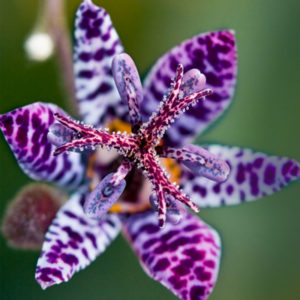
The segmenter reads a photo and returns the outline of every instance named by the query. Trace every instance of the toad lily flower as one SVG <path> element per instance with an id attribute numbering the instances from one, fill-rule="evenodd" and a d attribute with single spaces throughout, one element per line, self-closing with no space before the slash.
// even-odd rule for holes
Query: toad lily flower
<path id="1" fill-rule="evenodd" d="M 136 67 L 130 57 L 125 53 L 109 17 L 105 10 L 96 6 L 89 0 L 85 0 L 78 9 L 76 18 L 74 63 L 75 81 L 79 111 L 84 123 L 73 120 L 62 110 L 53 104 L 35 103 L 0 116 L 1 128 L 22 169 L 33 179 L 47 181 L 75 190 L 69 200 L 59 210 L 46 235 L 36 272 L 36 279 L 43 288 L 69 280 L 74 273 L 85 267 L 104 251 L 121 230 L 135 251 L 144 269 L 149 276 L 160 282 L 181 299 L 207 299 L 217 280 L 220 259 L 221 245 L 218 233 L 199 218 L 188 212 L 185 205 L 198 212 L 198 207 L 229 205 L 257 199 L 275 192 L 300 176 L 300 166 L 296 161 L 236 147 L 213 145 L 204 148 L 194 145 L 188 145 L 196 135 L 202 132 L 226 110 L 232 98 L 236 76 L 236 52 L 233 31 L 222 31 L 202 34 L 185 41 L 160 58 L 147 76 L 142 87 Z"/>

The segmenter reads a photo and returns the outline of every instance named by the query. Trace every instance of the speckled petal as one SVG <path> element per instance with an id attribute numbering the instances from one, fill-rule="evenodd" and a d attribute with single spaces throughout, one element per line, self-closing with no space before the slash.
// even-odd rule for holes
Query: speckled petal
<path id="1" fill-rule="evenodd" d="M 132 127 L 139 127 L 141 124 L 141 117 L 140 113 L 139 106 L 143 98 L 143 90 L 138 71 L 132 58 L 128 54 L 124 53 L 114 57 L 112 65 L 113 76 L 120 95 L 124 102 L 128 104 L 130 120 Z M 136 132 L 138 128 L 132 131 Z"/>
<path id="2" fill-rule="evenodd" d="M 181 299 L 192 300 L 198 299 L 203 300 L 208 298 L 216 282 L 218 273 L 220 256 L 220 239 L 218 233 L 194 215 L 188 214 L 176 225 L 167 222 L 163 229 L 158 227 L 156 217 L 152 211 L 131 216 L 124 225 L 124 233 L 140 260 L 140 262 L 146 273 L 152 278 L 158 281 L 166 287 Z"/>
<path id="3" fill-rule="evenodd" d="M 125 103 L 121 103 L 119 94 L 116 87 L 113 79 L 111 67 L 113 56 L 122 52 L 123 48 L 116 31 L 112 24 L 110 17 L 104 9 L 93 4 L 91 0 L 85 0 L 79 7 L 76 14 L 75 29 L 74 65 L 76 92 L 78 101 L 79 111 L 84 121 L 89 124 L 97 125 L 102 124 L 104 120 L 117 114 L 128 110 Z"/>
<path id="4" fill-rule="evenodd" d="M 47 139 L 47 135 L 49 128 L 54 122 L 54 113 L 59 113 L 66 116 L 66 113 L 55 105 L 51 104 L 37 102 L 33 104 L 22 107 L 0 116 L 0 127 L 22 170 L 33 179 L 46 181 L 55 183 L 63 186 L 74 187 L 78 186 L 82 182 L 85 175 L 85 168 L 82 159 L 82 155 L 77 153 L 68 154 L 64 153 L 61 157 L 54 157 L 52 154 L 55 148 Z"/>
<path id="5" fill-rule="evenodd" d="M 249 149 L 243 149 L 236 147 L 213 145 L 206 148 L 210 152 L 218 156 L 229 164 L 231 170 L 227 180 L 222 183 L 217 183 L 199 176 L 195 176 L 188 171 L 182 169 L 182 184 L 184 192 L 188 193 L 196 204 L 202 207 L 212 207 L 216 206 L 237 204 L 246 201 L 256 200 L 267 195 L 270 195 L 286 186 L 289 182 L 300 178 L 300 163 L 286 157 L 271 156 L 261 152 L 255 152 Z"/>
<path id="6" fill-rule="evenodd" d="M 221 115 L 228 106 L 233 95 L 236 77 L 237 67 L 235 42 L 233 31 L 221 31 L 209 33 L 201 34 L 183 42 L 172 49 L 161 58 L 156 63 L 146 78 L 144 87 L 145 95 L 144 100 L 141 106 L 143 116 L 145 120 L 149 117 L 156 108 L 166 92 L 173 76 L 179 63 L 183 65 L 185 71 L 195 68 L 201 71 L 206 77 L 206 88 L 213 89 L 213 94 L 207 97 L 205 102 L 200 102 L 181 116 L 167 132 L 165 139 L 168 145 L 177 147 L 190 142 L 195 136 L 199 134 Z"/>
<path id="7" fill-rule="evenodd" d="M 75 273 L 89 265 L 96 257 L 104 251 L 114 238 L 118 235 L 121 225 L 119 218 L 116 214 L 108 214 L 100 221 L 94 220 L 86 216 L 81 205 L 84 201 L 84 195 L 79 193 L 73 195 L 67 203 L 61 208 L 49 229 L 46 235 L 41 254 L 37 264 L 36 275 L 36 279 L 43 289 L 53 285 L 69 280 Z"/>

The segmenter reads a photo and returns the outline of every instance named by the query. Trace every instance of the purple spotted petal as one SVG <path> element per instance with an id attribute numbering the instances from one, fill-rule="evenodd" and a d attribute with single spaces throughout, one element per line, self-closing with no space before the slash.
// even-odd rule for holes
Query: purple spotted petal
<path id="1" fill-rule="evenodd" d="M 178 224 L 174 225 L 167 222 L 163 230 L 157 226 L 156 215 L 152 212 L 133 215 L 125 222 L 124 229 L 125 234 L 139 258 L 142 266 L 148 275 L 165 286 L 177 296 L 181 299 L 191 300 L 198 299 L 204 300 L 210 295 L 217 279 L 220 256 L 220 238 L 216 231 L 210 227 L 194 215 L 188 214 Z"/>
<path id="2" fill-rule="evenodd" d="M 220 31 L 209 33 L 201 34 L 183 42 L 172 49 L 156 62 L 146 79 L 144 87 L 145 95 L 143 103 L 141 107 L 144 119 L 148 118 L 156 108 L 159 102 L 161 101 L 169 86 L 171 79 L 175 74 L 176 68 L 179 63 L 183 65 L 185 71 L 195 68 L 200 70 L 206 77 L 206 88 L 212 88 L 213 94 L 207 97 L 206 101 L 200 102 L 181 116 L 167 132 L 165 138 L 168 145 L 178 147 L 189 142 L 220 116 L 229 105 L 234 91 L 237 67 L 235 41 L 233 31 Z"/>
<path id="3" fill-rule="evenodd" d="M 72 196 L 68 202 L 61 208 L 49 229 L 46 235 L 41 254 L 37 264 L 36 275 L 36 279 L 43 289 L 53 285 L 69 280 L 75 273 L 89 265 L 96 257 L 104 251 L 114 238 L 118 235 L 121 226 L 121 222 L 116 214 L 108 214 L 100 221 L 94 220 L 87 217 L 83 211 L 82 205 L 84 201 L 84 195 L 79 193 Z"/>
<path id="4" fill-rule="evenodd" d="M 75 187 L 82 182 L 85 174 L 85 168 L 82 162 L 82 157 L 79 153 L 64 154 L 60 157 L 54 157 L 52 154 L 55 148 L 47 139 L 47 135 L 49 128 L 54 122 L 53 114 L 57 112 L 66 116 L 66 113 L 55 105 L 38 102 L 15 110 L 0 116 L 0 126 L 7 141 L 23 171 L 33 179 L 51 182 L 64 186 Z"/>
<path id="5" fill-rule="evenodd" d="M 227 180 L 222 183 L 217 183 L 199 176 L 194 176 L 189 172 L 183 169 L 182 176 L 182 184 L 184 192 L 190 195 L 194 202 L 202 207 L 237 204 L 241 202 L 254 200 L 272 194 L 286 186 L 291 181 L 300 178 L 300 165 L 297 161 L 284 157 L 270 156 L 260 152 L 255 152 L 249 149 L 243 149 L 236 147 L 221 146 L 217 145 L 207 147 L 208 151 L 226 161 L 230 166 L 231 170 Z"/>
<path id="6" fill-rule="evenodd" d="M 80 114 L 86 123 L 97 125 L 104 122 L 104 118 L 112 117 L 121 112 L 128 111 L 125 103 L 121 104 L 119 95 L 113 79 L 111 67 L 113 56 L 122 52 L 123 48 L 116 31 L 113 26 L 110 17 L 104 9 L 95 5 L 89 0 L 85 0 L 79 7 L 77 11 L 75 25 L 75 37 L 76 41 L 74 51 L 74 64 L 76 92 Z"/>

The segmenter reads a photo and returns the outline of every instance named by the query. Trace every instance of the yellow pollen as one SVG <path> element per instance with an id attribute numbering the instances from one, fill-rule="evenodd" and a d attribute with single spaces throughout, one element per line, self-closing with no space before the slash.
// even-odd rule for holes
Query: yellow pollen
<path id="1" fill-rule="evenodd" d="M 126 131 L 129 135 L 131 132 L 131 128 L 130 124 L 122 121 L 118 119 L 114 119 L 111 123 L 108 124 L 109 131 L 112 132 L 118 132 L 116 131 L 124 132 Z"/>
<path id="2" fill-rule="evenodd" d="M 177 182 L 178 184 L 181 175 L 181 171 L 179 166 L 175 160 L 170 158 L 165 158 L 161 160 L 162 165 L 165 167 L 167 172 L 170 176 L 169 180 L 173 183 L 173 182 Z"/>

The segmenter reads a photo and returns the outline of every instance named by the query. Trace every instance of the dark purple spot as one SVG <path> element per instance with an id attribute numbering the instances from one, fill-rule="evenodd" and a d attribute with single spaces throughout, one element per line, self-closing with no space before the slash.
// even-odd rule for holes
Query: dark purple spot
<path id="1" fill-rule="evenodd" d="M 91 60 L 91 54 L 87 52 L 83 52 L 81 53 L 80 53 L 78 57 L 80 61 L 81 60 L 85 62 L 87 62 Z"/>
<path id="2" fill-rule="evenodd" d="M 195 224 L 191 224 L 187 225 L 187 226 L 183 228 L 183 231 L 188 232 L 199 229 L 199 226 Z"/>
<path id="3" fill-rule="evenodd" d="M 223 96 L 220 94 L 216 92 L 214 92 L 214 93 L 208 96 L 207 99 L 212 101 L 215 102 L 220 102 L 225 99 L 227 99 L 227 97 Z"/>
<path id="4" fill-rule="evenodd" d="M 199 300 L 203 299 L 203 297 L 205 294 L 205 286 L 193 286 L 190 291 L 190 299 L 193 300 Z"/>
<path id="5" fill-rule="evenodd" d="M 241 157 L 242 157 L 244 153 L 245 152 L 241 150 L 241 151 L 238 152 L 235 156 L 236 158 Z"/>
<path id="6" fill-rule="evenodd" d="M 84 12 L 83 12 L 82 16 L 84 17 L 82 18 L 91 19 L 95 19 L 97 16 L 97 11 L 94 11 L 90 9 L 88 9 Z"/>
<path id="7" fill-rule="evenodd" d="M 10 116 L 1 116 L 0 119 L 0 121 L 3 125 L 6 131 L 6 134 L 10 136 L 13 132 L 13 118 Z"/>
<path id="8" fill-rule="evenodd" d="M 289 161 L 286 162 L 282 167 L 281 171 L 283 176 L 285 176 L 289 173 L 292 166 L 293 166 L 293 162 L 289 160 Z"/>
<path id="9" fill-rule="evenodd" d="M 260 168 L 262 166 L 264 159 L 260 157 L 261 158 L 256 158 L 253 163 L 253 166 L 256 168 Z"/>
<path id="10" fill-rule="evenodd" d="M 181 277 L 182 276 L 186 275 L 190 273 L 190 270 L 193 266 L 193 261 L 190 259 L 185 259 L 187 260 L 182 260 L 176 267 L 172 268 L 172 271 L 177 275 Z"/>
<path id="11" fill-rule="evenodd" d="M 139 233 L 144 232 L 149 233 L 147 234 L 152 234 L 157 232 L 161 229 L 156 225 L 150 224 L 146 224 L 142 226 L 138 231 Z"/>
<path id="12" fill-rule="evenodd" d="M 143 249 L 147 249 L 159 241 L 158 240 L 157 238 L 153 238 L 147 241 L 143 244 Z"/>
<path id="13" fill-rule="evenodd" d="M 88 39 L 91 38 L 99 37 L 101 33 L 99 29 L 97 28 L 89 28 L 86 33 L 86 36 Z"/>
<path id="14" fill-rule="evenodd" d="M 185 135 L 189 135 L 193 134 L 194 130 L 195 129 L 190 129 L 185 127 L 181 125 L 179 127 L 178 125 L 178 130 L 180 134 Z"/>
<path id="15" fill-rule="evenodd" d="M 213 190 L 216 194 L 220 193 L 221 188 L 221 184 L 219 182 L 217 185 L 216 183 L 213 187 Z"/>
<path id="16" fill-rule="evenodd" d="M 65 211 L 64 214 L 69 217 L 75 219 L 77 219 L 77 216 L 73 213 L 69 211 Z"/>
<path id="17" fill-rule="evenodd" d="M 101 61 L 103 58 L 105 53 L 103 49 L 98 49 L 100 50 L 97 50 L 94 56 L 94 59 L 98 61 Z"/>
<path id="18" fill-rule="evenodd" d="M 175 275 L 173 276 L 168 279 L 169 281 L 176 290 L 180 290 L 182 287 L 186 286 L 187 281 L 186 280 L 182 280 L 177 276 Z"/>
<path id="19" fill-rule="evenodd" d="M 164 244 L 162 244 L 160 245 L 154 249 L 153 253 L 157 254 L 161 254 L 169 250 L 169 249 L 168 245 Z"/>
<path id="20" fill-rule="evenodd" d="M 231 184 L 227 186 L 226 189 L 228 195 L 230 196 L 233 192 L 234 189 L 232 185 Z"/>
<path id="21" fill-rule="evenodd" d="M 100 94 L 109 92 L 112 88 L 110 84 L 104 82 L 104 83 L 101 84 L 93 93 L 89 94 L 87 98 L 90 100 L 91 100 L 95 98 Z"/>
<path id="22" fill-rule="evenodd" d="M 258 177 L 256 173 L 251 173 L 250 176 L 250 186 L 251 194 L 255 196 L 258 195 L 259 191 L 258 184 Z"/>
<path id="23" fill-rule="evenodd" d="M 33 114 L 32 119 L 32 127 L 35 129 L 39 127 L 40 125 L 41 127 L 41 122 L 37 114 Z"/>
<path id="24" fill-rule="evenodd" d="M 87 70 L 83 70 L 79 72 L 77 76 L 81 78 L 91 79 L 93 76 L 93 71 Z"/>
<path id="25" fill-rule="evenodd" d="M 104 20 L 101 18 L 94 20 L 93 25 L 96 27 L 100 27 L 103 23 Z"/>
<path id="26" fill-rule="evenodd" d="M 40 274 L 38 278 L 39 278 L 39 280 L 46 282 L 54 282 L 54 280 L 48 275 L 51 275 L 58 278 L 62 281 L 64 281 L 63 277 L 62 276 L 61 271 L 53 268 L 43 268 L 36 271 Z"/>
<path id="27" fill-rule="evenodd" d="M 170 69 L 174 71 L 175 72 L 179 63 L 178 62 L 175 56 L 171 56 L 170 59 Z"/>
<path id="28" fill-rule="evenodd" d="M 87 250 L 85 249 L 87 248 L 82 248 L 81 250 L 83 255 L 88 259 L 89 259 Z"/>
<path id="29" fill-rule="evenodd" d="M 91 243 L 92 242 L 94 248 L 97 249 L 97 245 L 95 236 L 93 236 L 95 235 L 89 232 L 87 232 L 85 233 L 87 238 L 90 239 Z"/>
<path id="30" fill-rule="evenodd" d="M 172 230 L 166 233 L 167 234 L 162 235 L 160 239 L 164 242 L 166 242 L 173 237 L 179 234 L 179 231 L 177 230 Z"/>
<path id="31" fill-rule="evenodd" d="M 275 182 L 276 168 L 274 165 L 270 164 L 268 164 L 264 172 L 264 183 L 267 183 L 265 184 L 270 185 L 274 183 Z"/>
<path id="32" fill-rule="evenodd" d="M 169 247 L 170 251 L 175 251 L 181 246 L 186 245 L 190 243 L 195 243 L 196 241 L 194 240 L 195 236 L 191 238 L 185 237 L 180 237 L 176 240 L 174 242 L 170 243 Z"/>
<path id="33" fill-rule="evenodd" d="M 63 230 L 67 233 L 70 238 L 80 243 L 84 242 L 83 241 L 83 239 L 80 234 L 75 231 L 72 230 L 71 227 L 67 226 L 65 227 L 63 227 L 62 230 Z"/>
<path id="34" fill-rule="evenodd" d="M 57 262 L 58 256 L 57 254 L 53 252 L 50 252 L 46 254 L 47 260 L 48 263 L 52 264 Z"/>
<path id="35" fill-rule="evenodd" d="M 78 264 L 78 260 L 77 257 L 71 254 L 70 254 L 62 253 L 64 254 L 60 254 L 62 255 L 60 256 L 63 261 L 67 264 L 71 266 L 73 265 L 77 265 Z"/>
<path id="36" fill-rule="evenodd" d="M 206 254 L 206 252 L 202 250 L 197 250 L 193 248 L 189 248 L 191 249 L 187 249 L 182 253 L 185 254 L 187 256 L 192 257 L 190 258 L 194 260 L 195 261 L 199 261 L 204 259 Z"/>
<path id="37" fill-rule="evenodd" d="M 208 267 L 209 268 L 214 268 L 215 266 L 215 262 L 212 260 L 206 260 L 205 262 L 204 260 L 204 265 Z"/>
<path id="38" fill-rule="evenodd" d="M 108 32 L 102 36 L 103 41 L 108 41 L 110 38 L 110 33 Z"/>
<path id="39" fill-rule="evenodd" d="M 237 167 L 237 172 L 236 179 L 239 184 L 242 184 L 245 180 L 246 179 L 245 176 L 245 169 L 243 164 L 241 163 L 239 163 Z"/>
<path id="40" fill-rule="evenodd" d="M 207 193 L 207 192 L 206 188 L 199 185 L 194 185 L 193 187 L 193 191 L 198 193 L 203 197 L 205 197 Z"/>
<path id="41" fill-rule="evenodd" d="M 195 272 L 195 274 L 198 279 L 198 280 L 202 281 L 206 281 L 211 279 L 211 273 L 209 272 L 205 272 L 205 271 L 203 267 L 197 267 L 194 272 Z"/>
<path id="42" fill-rule="evenodd" d="M 223 69 L 224 68 L 227 69 L 225 68 L 230 68 L 232 65 L 230 61 L 226 60 L 221 60 L 220 63 Z"/>
<path id="43" fill-rule="evenodd" d="M 163 258 L 159 260 L 153 268 L 153 270 L 154 272 L 163 271 L 168 268 L 168 267 L 170 264 L 169 260 L 167 258 Z"/>

